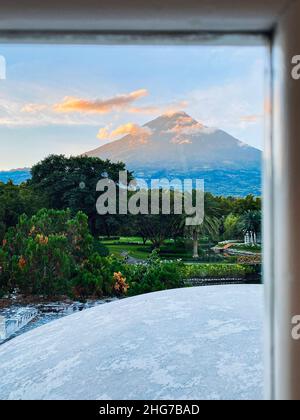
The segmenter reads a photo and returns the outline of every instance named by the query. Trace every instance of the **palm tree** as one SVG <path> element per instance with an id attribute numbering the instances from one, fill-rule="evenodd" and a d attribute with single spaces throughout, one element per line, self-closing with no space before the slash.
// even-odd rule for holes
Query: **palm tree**
<path id="1" fill-rule="evenodd" d="M 252 243 L 255 244 L 257 243 L 257 238 L 261 231 L 261 211 L 255 210 L 248 210 L 241 218 L 241 230 L 243 231 L 244 235 L 249 234 Z"/>
<path id="2" fill-rule="evenodd" d="M 213 238 L 217 237 L 219 233 L 220 222 L 218 218 L 214 217 L 206 216 L 202 224 L 198 226 L 193 226 L 187 227 L 187 236 L 192 238 L 193 240 L 193 258 L 198 260 L 199 256 L 199 240 L 201 235 L 204 235 L 209 236 Z"/>

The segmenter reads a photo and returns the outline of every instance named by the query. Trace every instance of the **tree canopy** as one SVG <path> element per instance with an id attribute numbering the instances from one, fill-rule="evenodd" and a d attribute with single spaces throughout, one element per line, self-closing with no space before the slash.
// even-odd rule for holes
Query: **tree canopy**
<path id="1" fill-rule="evenodd" d="M 83 212 L 88 216 L 90 226 L 93 233 L 97 233 L 97 220 L 96 203 L 98 195 L 96 188 L 98 182 L 102 179 L 109 178 L 118 185 L 119 179 L 119 172 L 127 170 L 124 163 L 113 163 L 108 160 L 104 161 L 98 158 L 93 158 L 85 156 L 73 157 L 68 158 L 63 155 L 51 155 L 31 168 L 32 178 L 28 184 L 36 191 L 43 192 L 47 198 L 49 207 L 55 209 L 63 209 L 70 208 L 75 215 L 79 210 Z M 111 218 L 103 216 L 101 222 L 105 220 L 108 225 Z M 132 176 L 129 172 L 129 182 Z"/>

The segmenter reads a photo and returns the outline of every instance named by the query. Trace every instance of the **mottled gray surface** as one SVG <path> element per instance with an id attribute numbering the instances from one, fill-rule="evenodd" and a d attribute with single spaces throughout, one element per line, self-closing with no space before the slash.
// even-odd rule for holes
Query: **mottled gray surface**
<path id="1" fill-rule="evenodd" d="M 262 364 L 262 286 L 254 285 L 225 286 L 190 288 L 167 291 L 145 295 L 114 302 L 78 313 L 39 328 L 14 339 L 0 347 L 0 399 L 258 399 L 262 398 L 263 369 Z"/>

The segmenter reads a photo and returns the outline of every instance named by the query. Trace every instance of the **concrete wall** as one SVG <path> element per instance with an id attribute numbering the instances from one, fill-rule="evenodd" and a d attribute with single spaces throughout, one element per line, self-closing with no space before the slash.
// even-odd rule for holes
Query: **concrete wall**
<path id="1" fill-rule="evenodd" d="M 271 29 L 276 22 L 277 18 L 291 0 L 181 0 L 72 0 L 54 0 L 50 1 L 32 0 L 1 0 L 0 7 L 0 30 L 18 31 L 27 30 L 33 30 L 89 31 L 199 31 L 266 31 Z"/>
<path id="2" fill-rule="evenodd" d="M 299 176 L 300 162 L 300 80 L 294 80 L 291 75 L 292 66 L 291 61 L 293 56 L 300 54 L 300 0 L 293 2 L 280 19 L 275 34 L 273 49 L 273 70 L 274 74 L 273 89 L 273 181 L 273 197 L 272 201 L 273 213 L 273 259 L 274 263 L 272 296 L 273 306 L 273 319 L 272 326 L 274 359 L 272 368 L 273 374 L 273 397 L 277 399 L 300 399 L 300 341 L 293 340 L 291 334 L 293 317 L 300 314 L 300 259 L 299 255 L 300 233 L 300 180 Z"/>

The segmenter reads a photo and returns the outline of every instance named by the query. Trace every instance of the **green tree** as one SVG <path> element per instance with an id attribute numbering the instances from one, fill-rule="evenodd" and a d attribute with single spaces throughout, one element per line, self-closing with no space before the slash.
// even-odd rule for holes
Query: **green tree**
<path id="1" fill-rule="evenodd" d="M 257 238 L 261 233 L 261 211 L 255 210 L 249 210 L 245 212 L 241 218 L 241 228 L 244 234 L 249 234 L 252 242 L 255 244 L 257 243 Z"/>
<path id="2" fill-rule="evenodd" d="M 161 189 L 156 191 L 157 197 L 159 197 L 159 209 L 156 209 L 159 214 L 154 214 L 131 216 L 129 220 L 134 223 L 136 232 L 137 235 L 143 238 L 144 243 L 148 240 L 152 241 L 153 248 L 160 248 L 167 239 L 175 239 L 183 235 L 185 219 L 184 214 L 176 214 L 175 207 L 175 192 L 171 190 L 171 191 Z M 151 210 L 151 202 L 153 205 L 153 191 L 144 192 L 148 203 L 148 209 Z M 184 200 L 182 194 L 176 192 L 176 196 L 181 200 Z M 163 207 L 163 201 L 166 208 L 168 214 L 164 214 Z"/>
<path id="3" fill-rule="evenodd" d="M 32 171 L 32 178 L 28 183 L 37 191 L 44 192 L 47 197 L 50 208 L 59 209 L 71 208 L 72 214 L 82 211 L 88 215 L 90 227 L 93 234 L 99 233 L 99 226 L 105 226 L 108 232 L 112 222 L 117 223 L 117 217 L 107 216 L 99 216 L 96 211 L 96 202 L 99 195 L 96 190 L 97 183 L 102 179 L 109 178 L 118 185 L 120 171 L 125 171 L 125 164 L 121 163 L 113 163 L 108 160 L 104 161 L 98 158 L 93 158 L 85 156 L 73 157 L 68 158 L 63 155 L 51 155 L 39 163 L 33 166 Z M 128 181 L 132 180 L 132 174 L 129 172 Z"/>
<path id="4" fill-rule="evenodd" d="M 213 239 L 215 239 L 218 237 L 219 233 L 220 222 L 218 218 L 209 216 L 205 216 L 202 224 L 197 226 L 191 226 L 186 228 L 186 235 L 192 238 L 193 242 L 193 258 L 199 258 L 199 241 L 201 236 L 208 236 Z"/>
<path id="5" fill-rule="evenodd" d="M 44 206 L 45 208 L 45 198 L 43 194 L 37 194 L 27 184 L 15 185 L 10 181 L 6 184 L 0 182 L 0 241 L 2 241 L 5 233 L 8 228 L 16 225 L 20 216 L 24 214 L 31 216 Z"/>
<path id="6" fill-rule="evenodd" d="M 224 238 L 228 240 L 229 239 L 239 239 L 241 236 L 240 222 L 240 218 L 234 214 L 230 213 L 225 219 L 224 224 Z"/>

